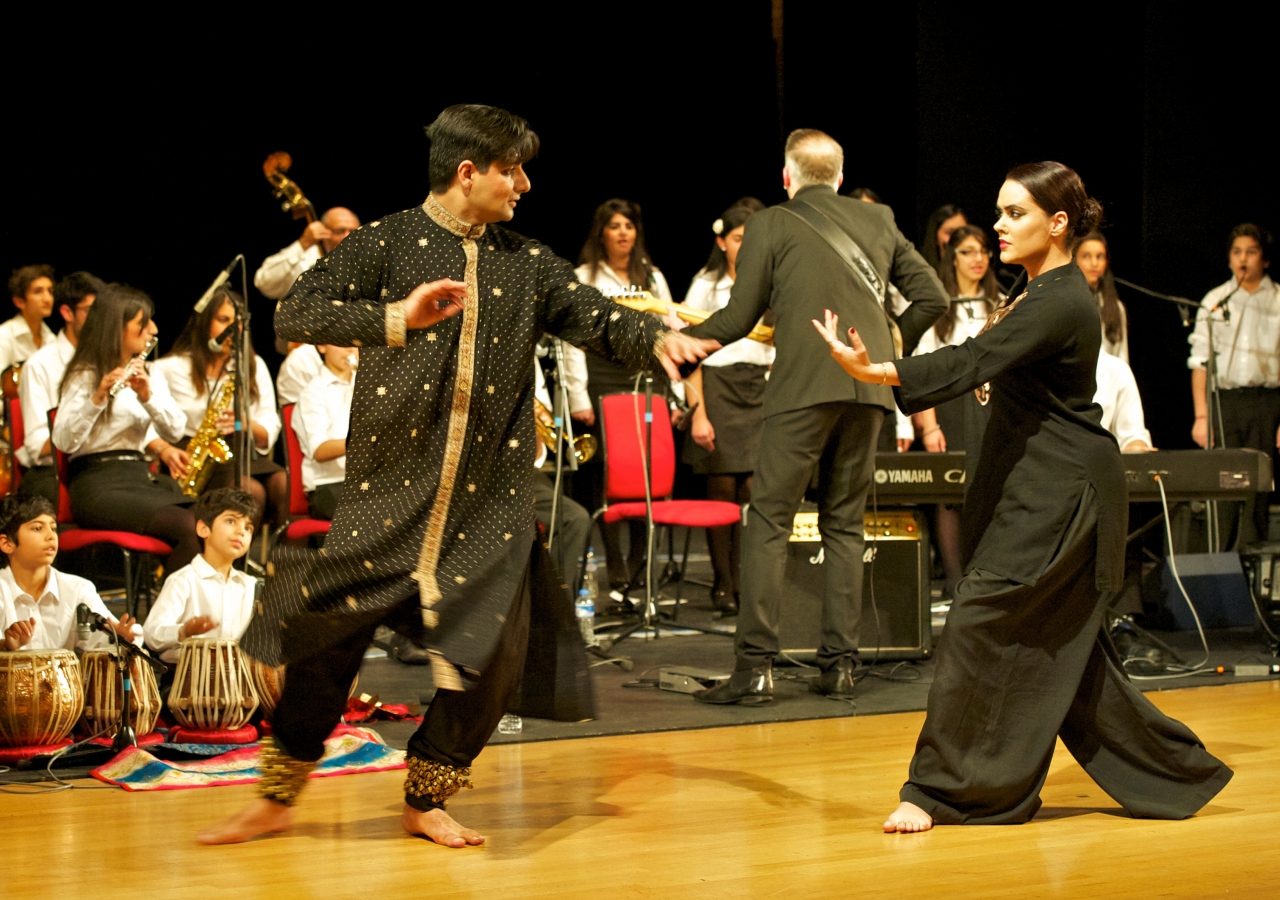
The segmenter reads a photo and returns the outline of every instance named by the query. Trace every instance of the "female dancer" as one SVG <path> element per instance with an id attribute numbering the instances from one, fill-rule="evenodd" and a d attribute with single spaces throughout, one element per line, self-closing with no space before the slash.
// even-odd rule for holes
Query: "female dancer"
<path id="1" fill-rule="evenodd" d="M 940 267 L 941 280 L 951 300 L 950 308 L 921 339 L 913 355 L 933 352 L 942 346 L 956 346 L 979 334 L 991 311 L 1004 299 L 990 266 L 990 257 L 985 230 L 977 226 L 963 224 L 953 232 L 944 252 Z M 925 450 L 931 452 L 962 451 L 966 453 L 966 484 L 972 484 L 987 420 L 987 410 L 971 392 L 913 415 L 915 428 L 921 435 Z M 953 596 L 962 574 L 960 543 L 960 505 L 939 505 L 937 513 L 937 541 L 945 572 L 947 595 Z"/>
<path id="2" fill-rule="evenodd" d="M 234 333 L 225 333 L 236 320 L 237 293 L 221 288 L 203 311 L 193 313 L 169 353 L 155 365 L 154 370 L 162 373 L 176 402 L 185 415 L 183 436 L 176 453 L 169 456 L 177 462 L 169 469 L 176 480 L 186 478 L 190 460 L 185 448 L 203 422 L 209 406 L 228 377 Z M 283 469 L 271 461 L 270 454 L 281 427 L 271 378 L 265 363 L 250 349 L 254 378 L 250 385 L 250 419 L 255 454 L 250 464 L 251 479 L 243 486 L 254 498 L 261 510 L 270 499 L 269 521 L 279 521 L 287 502 L 287 478 Z M 234 479 L 235 462 L 216 464 L 205 490 L 230 486 Z M 228 408 L 218 419 L 219 432 L 225 435 L 234 432 L 234 411 Z M 216 351 L 210 350 L 210 344 L 225 334 Z"/>
<path id="3" fill-rule="evenodd" d="M 644 224 L 639 204 L 616 198 L 605 201 L 595 211 L 590 231 L 581 251 L 575 273 L 579 281 L 609 294 L 644 289 L 666 303 L 673 302 L 670 289 L 661 271 L 650 261 L 645 244 Z M 594 408 L 589 416 L 574 414 L 584 425 L 593 426 L 597 423 L 599 397 L 607 394 L 632 391 L 636 383 L 636 373 L 576 348 L 566 348 L 567 368 L 586 372 L 586 390 Z M 630 520 L 630 546 L 625 562 L 621 550 L 622 523 L 602 524 L 601 529 L 605 546 L 610 586 L 616 589 L 624 588 L 641 566 L 645 552 L 646 532 L 643 521 Z M 598 457 L 585 466 L 591 480 L 587 494 L 575 483 L 577 499 L 592 510 L 600 509 L 604 498 L 603 460 Z M 665 392 L 666 384 L 655 385 L 655 392 Z"/>
<path id="4" fill-rule="evenodd" d="M 774 347 L 743 338 L 708 356 L 687 381 L 692 393 L 691 441 L 684 443 L 684 459 L 697 475 L 707 475 L 707 498 L 742 504 L 750 501 L 750 476 L 754 468 L 763 422 L 763 398 L 767 374 L 774 358 Z M 747 220 L 765 205 L 750 196 L 733 204 L 712 227 L 716 237 L 708 263 L 692 282 L 683 305 L 712 313 L 727 305 L 736 274 L 736 259 Z M 738 609 L 741 524 L 708 529 L 708 544 L 714 575 L 712 598 L 714 608 L 725 615 L 735 615 Z"/>
<path id="5" fill-rule="evenodd" d="M 153 536 L 174 546 L 165 566 L 170 573 L 187 564 L 200 550 L 190 498 L 183 496 L 177 483 L 167 476 L 153 477 L 143 450 L 149 450 L 170 466 L 179 463 L 171 443 L 180 440 L 186 418 L 171 395 L 163 375 L 131 363 L 157 332 L 151 299 L 140 290 L 113 283 L 100 292 L 87 317 L 61 385 L 59 407 L 52 438 L 54 444 L 70 457 L 70 497 L 73 517 L 83 528 L 130 531 Z M 113 397 L 110 389 L 124 379 L 128 385 Z M 146 442 L 151 426 L 160 437 Z"/>
<path id="6" fill-rule="evenodd" d="M 835 316 L 814 323 L 842 368 L 859 381 L 893 384 L 903 409 L 918 410 L 976 390 L 991 403 L 991 422 L 964 510 L 964 537 L 970 560 L 941 637 L 925 721 L 899 805 L 882 826 L 889 832 L 916 832 L 941 824 L 1009 824 L 1027 822 L 1040 806 L 1039 796 L 1058 737 L 1098 784 L 1135 817 L 1182 818 L 1192 815 L 1221 789 L 1233 775 L 1184 725 L 1163 715 L 1130 683 L 1103 628 L 1104 609 L 1122 582 L 1126 517 L 1125 475 L 1115 441 L 1100 425 L 1093 378 L 1100 341 L 1095 300 L 1070 254 L 1076 237 L 1095 228 L 1102 211 L 1073 170 L 1053 161 L 1013 168 L 998 195 L 1001 260 L 1027 270 L 979 337 L 958 346 L 895 362 L 871 362 L 860 338 L 849 330 L 850 348 L 838 340 Z"/>
<path id="7" fill-rule="evenodd" d="M 1129 362 L 1127 335 L 1127 312 L 1119 298 L 1109 264 L 1109 253 L 1107 241 L 1101 233 L 1095 230 L 1089 233 L 1078 242 L 1075 251 L 1075 262 L 1084 275 L 1097 300 L 1100 315 L 1103 338 L 1102 347 L 1104 352 Z"/>

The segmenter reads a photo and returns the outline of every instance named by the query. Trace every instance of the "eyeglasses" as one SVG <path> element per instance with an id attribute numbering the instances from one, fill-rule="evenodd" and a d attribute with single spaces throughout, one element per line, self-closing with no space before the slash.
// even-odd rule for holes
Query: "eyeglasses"
<path id="1" fill-rule="evenodd" d="M 991 251 L 984 249 L 970 249 L 968 250 L 959 250 L 955 255 L 968 259 L 975 256 L 982 256 L 991 257 Z"/>

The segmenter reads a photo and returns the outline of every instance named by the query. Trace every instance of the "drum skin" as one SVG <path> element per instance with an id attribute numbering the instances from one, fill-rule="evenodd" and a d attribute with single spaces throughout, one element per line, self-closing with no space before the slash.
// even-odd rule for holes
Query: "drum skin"
<path id="1" fill-rule="evenodd" d="M 54 744 L 66 738 L 80 717 L 84 702 L 83 685 L 79 661 L 73 652 L 66 650 L 0 652 L 0 746 L 29 746 Z"/>
<path id="2" fill-rule="evenodd" d="M 236 641 L 219 641 L 194 638 L 183 641 L 168 702 L 169 709 L 178 723 L 188 728 L 230 730 L 237 729 L 248 723 L 259 702 L 246 657 L 242 654 Z"/>
<path id="3" fill-rule="evenodd" d="M 87 734 L 114 734 L 120 721 L 121 681 L 113 652 L 105 650 L 93 650 L 84 652 L 82 663 L 85 701 L 81 722 L 81 731 Z M 153 731 L 161 709 L 160 695 L 154 672 L 150 665 L 135 657 L 130 665 L 131 679 L 130 708 L 129 722 L 139 737 Z"/>
<path id="4" fill-rule="evenodd" d="M 251 675 L 265 719 L 271 720 L 284 688 L 285 666 L 271 667 L 249 656 L 248 662 Z M 359 679 L 358 673 L 350 687 L 348 698 L 354 695 Z"/>

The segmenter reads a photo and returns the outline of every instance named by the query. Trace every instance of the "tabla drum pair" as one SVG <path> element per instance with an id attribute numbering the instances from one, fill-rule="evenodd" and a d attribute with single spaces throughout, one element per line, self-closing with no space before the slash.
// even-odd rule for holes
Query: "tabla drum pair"
<path id="1" fill-rule="evenodd" d="M 79 661 L 73 652 L 66 650 L 0 652 L 0 746 L 45 746 L 54 744 L 65 739 L 80 718 L 84 703 L 83 685 Z"/>
<path id="2" fill-rule="evenodd" d="M 193 638 L 183 641 L 168 702 L 169 708 L 175 719 L 184 727 L 203 730 L 235 730 L 247 724 L 260 702 L 250 671 L 248 658 L 241 653 L 238 642 Z"/>
<path id="3" fill-rule="evenodd" d="M 89 735 L 98 734 L 114 735 L 120 723 L 123 685 L 114 650 L 89 650 L 84 653 L 82 660 L 84 679 L 84 704 L 81 731 Z M 160 694 L 154 671 L 149 663 L 135 656 L 130 663 L 129 671 L 130 679 L 129 723 L 137 736 L 152 733 L 161 710 Z"/>

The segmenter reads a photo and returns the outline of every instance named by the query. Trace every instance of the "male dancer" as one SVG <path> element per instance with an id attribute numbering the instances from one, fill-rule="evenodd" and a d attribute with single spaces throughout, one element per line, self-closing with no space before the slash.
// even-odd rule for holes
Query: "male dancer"
<path id="1" fill-rule="evenodd" d="M 271 737 L 263 741 L 261 799 L 199 836 L 204 843 L 230 843 L 289 829 L 293 805 L 345 705 L 346 693 L 377 625 L 386 624 L 427 646 L 438 692 L 410 744 L 402 825 L 406 831 L 455 848 L 485 840 L 444 813 L 445 800 L 469 782 L 469 768 L 520 686 L 520 708 L 543 716 L 583 718 L 590 703 L 545 695 L 566 684 L 580 695 L 589 687 L 580 646 L 545 649 L 563 623 L 574 629 L 566 594 L 534 536 L 534 346 L 545 331 L 630 368 L 655 368 L 655 355 L 673 378 L 680 362 L 695 362 L 720 345 L 666 331 L 658 319 L 620 307 L 575 279 L 571 265 L 540 244 L 501 227 L 531 184 L 522 167 L 538 150 L 538 139 L 523 119 L 491 106 L 460 105 L 447 108 L 428 129 L 431 192 L 423 206 L 370 222 L 304 274 L 276 311 L 276 331 L 288 340 L 361 347 L 361 368 L 352 405 L 346 485 L 324 548 L 319 554 L 283 547 L 274 555 L 265 608 L 243 640 L 247 652 L 271 664 L 282 658 L 289 666 Z"/>

